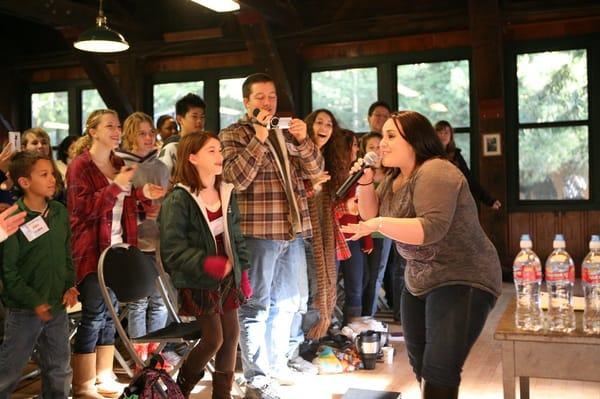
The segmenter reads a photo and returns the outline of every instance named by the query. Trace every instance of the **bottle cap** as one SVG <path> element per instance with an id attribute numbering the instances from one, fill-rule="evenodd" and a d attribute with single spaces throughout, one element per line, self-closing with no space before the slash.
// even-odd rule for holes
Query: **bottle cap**
<path id="1" fill-rule="evenodd" d="M 532 241 L 529 234 L 522 234 L 520 240 L 520 248 L 532 248 Z"/>
<path id="2" fill-rule="evenodd" d="M 590 240 L 589 245 L 590 250 L 595 249 L 600 249 L 600 235 L 592 235 Z"/>
<path id="3" fill-rule="evenodd" d="M 553 243 L 553 248 L 556 249 L 561 248 L 565 248 L 566 246 L 566 244 L 565 239 L 563 234 L 556 234 Z"/>

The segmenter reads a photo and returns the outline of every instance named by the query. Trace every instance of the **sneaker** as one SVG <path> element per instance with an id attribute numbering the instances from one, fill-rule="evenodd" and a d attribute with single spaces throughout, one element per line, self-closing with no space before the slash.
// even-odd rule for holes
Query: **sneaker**
<path id="1" fill-rule="evenodd" d="M 245 394 L 244 399 L 280 399 L 279 394 L 273 385 L 269 384 L 266 384 L 260 387 L 255 387 L 251 385 L 247 385 Z"/>
<path id="2" fill-rule="evenodd" d="M 311 363 L 306 360 L 300 356 L 297 356 L 292 359 L 288 361 L 288 366 L 292 369 L 298 372 L 307 374 L 312 375 L 318 375 L 318 367 Z"/>
<path id="3" fill-rule="evenodd" d="M 280 371 L 271 373 L 271 377 L 275 382 L 281 386 L 291 386 L 295 385 L 298 380 L 301 374 L 291 369 L 286 367 L 286 368 Z"/>

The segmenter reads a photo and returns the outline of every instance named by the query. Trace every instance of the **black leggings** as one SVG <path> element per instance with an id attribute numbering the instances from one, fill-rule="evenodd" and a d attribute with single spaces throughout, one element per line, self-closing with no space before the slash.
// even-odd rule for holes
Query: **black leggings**
<path id="1" fill-rule="evenodd" d="M 459 385 L 462 368 L 472 346 L 480 334 L 489 313 L 495 304 L 496 298 L 490 293 L 473 287 L 462 285 L 451 285 L 437 288 L 422 296 L 416 297 L 405 289 L 402 293 L 402 323 L 409 360 L 418 380 L 424 379 L 428 382 L 440 386 L 455 387 Z"/>

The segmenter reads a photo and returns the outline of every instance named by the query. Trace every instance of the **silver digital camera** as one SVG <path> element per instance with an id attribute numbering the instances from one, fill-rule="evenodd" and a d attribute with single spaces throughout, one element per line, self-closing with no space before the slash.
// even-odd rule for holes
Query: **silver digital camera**
<path id="1" fill-rule="evenodd" d="M 270 120 L 268 124 L 268 129 L 288 129 L 291 121 L 293 119 L 290 117 L 281 117 L 273 116 Z"/>

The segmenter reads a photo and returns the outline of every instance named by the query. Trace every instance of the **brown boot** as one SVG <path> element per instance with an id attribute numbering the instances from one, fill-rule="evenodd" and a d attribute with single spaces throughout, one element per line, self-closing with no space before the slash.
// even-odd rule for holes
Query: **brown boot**
<path id="1" fill-rule="evenodd" d="M 116 376 L 113 372 L 114 353 L 115 349 L 114 345 L 104 345 L 96 347 L 96 386 L 98 393 L 107 398 L 117 398 L 122 393 L 123 389 L 121 385 L 116 382 Z"/>
<path id="2" fill-rule="evenodd" d="M 192 373 L 186 372 L 188 370 L 184 370 L 185 364 L 179 371 L 176 382 L 180 389 L 184 397 L 187 399 L 195 386 L 205 375 L 205 371 L 203 369 L 199 374 L 193 375 Z"/>
<path id="3" fill-rule="evenodd" d="M 96 378 L 96 353 L 76 354 L 72 354 L 71 359 L 71 364 L 73 371 L 72 387 L 73 399 L 103 399 L 102 395 L 98 394 L 95 384 Z"/>
<path id="4" fill-rule="evenodd" d="M 212 399 L 231 399 L 231 391 L 233 383 L 234 377 L 234 371 L 226 372 L 215 371 L 213 374 L 212 391 Z"/>

